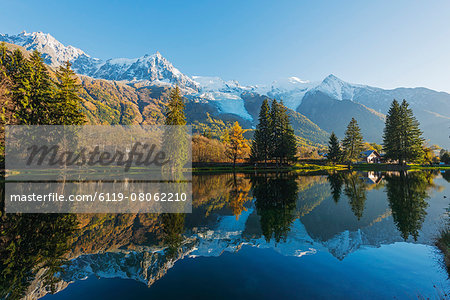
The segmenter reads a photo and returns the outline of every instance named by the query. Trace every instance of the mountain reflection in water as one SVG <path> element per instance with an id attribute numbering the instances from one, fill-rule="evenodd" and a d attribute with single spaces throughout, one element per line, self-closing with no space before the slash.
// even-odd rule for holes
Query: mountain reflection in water
<path id="1" fill-rule="evenodd" d="M 194 175 L 192 179 L 193 197 L 193 210 L 191 214 L 44 214 L 1 215 L 1 225 L 0 255 L 1 259 L 0 297 L 15 299 L 25 296 L 30 299 L 39 298 L 52 293 L 63 292 L 73 282 L 93 276 L 104 278 L 123 278 L 136 280 L 150 286 L 161 278 L 183 258 L 219 257 L 225 252 L 235 253 L 243 247 L 266 248 L 288 257 L 299 257 L 321 253 L 330 253 L 338 262 L 361 249 L 403 242 L 427 245 L 432 245 L 440 227 L 440 221 L 449 203 L 443 196 L 448 187 L 448 175 L 424 171 L 404 173 L 386 172 L 341 172 L 311 176 L 287 173 L 250 175 L 245 174 Z"/>

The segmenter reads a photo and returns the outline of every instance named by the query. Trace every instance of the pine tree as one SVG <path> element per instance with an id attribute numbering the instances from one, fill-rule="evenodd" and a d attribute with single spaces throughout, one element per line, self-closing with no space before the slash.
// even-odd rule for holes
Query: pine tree
<path id="1" fill-rule="evenodd" d="M 384 148 L 386 158 L 395 160 L 399 160 L 401 148 L 400 129 L 400 106 L 397 100 L 394 99 L 391 104 L 390 108 L 386 117 L 385 125 L 383 137 L 383 150 Z"/>
<path id="2" fill-rule="evenodd" d="M 252 147 L 252 159 L 259 161 L 261 160 L 266 161 L 273 158 L 276 162 L 277 166 L 281 163 L 295 160 L 295 156 L 297 152 L 297 140 L 288 115 L 287 110 L 282 101 L 279 103 L 275 100 L 273 100 L 269 112 L 269 106 L 267 100 L 264 100 L 260 112 L 259 123 L 255 132 L 255 138 Z"/>
<path id="3" fill-rule="evenodd" d="M 259 122 L 256 128 L 254 135 L 254 140 L 252 144 L 251 152 L 251 156 L 253 160 L 258 161 L 264 161 L 265 165 L 267 164 L 267 160 L 271 157 L 270 156 L 271 124 L 270 108 L 267 99 L 264 99 L 260 109 L 259 116 Z"/>
<path id="4" fill-rule="evenodd" d="M 224 139 L 226 146 L 226 154 L 233 162 L 233 168 L 235 168 L 236 160 L 243 157 L 247 152 L 249 147 L 247 141 L 242 134 L 246 131 L 241 128 L 237 120 L 230 129 L 225 139 Z"/>
<path id="5" fill-rule="evenodd" d="M 271 157 L 275 159 L 278 168 L 278 164 L 282 155 L 282 138 L 284 126 L 282 119 L 282 113 L 281 108 L 278 102 L 275 99 L 272 101 L 270 115 L 271 120 L 270 129 L 271 133 L 270 144 L 270 149 Z"/>
<path id="6" fill-rule="evenodd" d="M 185 124 L 186 126 L 186 120 L 184 112 L 185 105 L 178 86 L 170 91 L 168 102 L 166 106 L 165 117 L 165 125 L 169 125 L 164 127 L 163 144 L 163 151 L 171 157 L 168 157 L 171 163 L 166 166 L 164 171 L 174 174 L 179 174 L 189 158 L 189 150 L 188 139 Z"/>
<path id="7" fill-rule="evenodd" d="M 7 68 L 11 60 L 11 57 L 7 51 L 5 44 L 1 42 L 0 47 L 0 161 L 3 160 L 4 150 L 4 140 L 5 136 L 4 135 L 5 125 L 12 124 L 14 120 L 13 116 L 14 108 L 11 98 L 10 90 L 12 85 L 12 83 L 8 75 Z"/>
<path id="8" fill-rule="evenodd" d="M 292 161 L 291 162 L 295 160 L 295 156 L 297 152 L 297 142 L 295 134 L 286 111 L 286 109 L 282 103 L 283 111 L 282 117 L 283 123 L 282 146 L 282 151 L 281 163 L 285 158 L 286 162 Z"/>
<path id="9" fill-rule="evenodd" d="M 400 109 L 400 118 L 402 121 L 400 128 L 402 145 L 401 152 L 401 161 L 408 161 L 412 162 L 419 161 L 423 158 L 424 154 L 423 147 L 423 142 L 422 133 L 419 127 L 419 123 L 413 114 L 412 109 L 409 108 L 409 104 L 403 99 Z"/>
<path id="10" fill-rule="evenodd" d="M 184 113 L 185 105 L 180 90 L 178 86 L 170 91 L 168 104 L 167 105 L 165 117 L 166 117 L 165 121 L 165 125 L 186 125 L 186 118 Z"/>
<path id="11" fill-rule="evenodd" d="M 340 161 L 342 156 L 341 149 L 338 138 L 337 137 L 333 131 L 330 136 L 328 150 L 327 158 L 331 161 L 334 162 L 338 162 Z"/>
<path id="12" fill-rule="evenodd" d="M 68 61 L 58 69 L 57 74 L 57 85 L 56 83 L 57 91 L 55 97 L 56 102 L 55 103 L 57 111 L 57 116 L 56 124 L 67 125 L 80 125 L 86 123 L 86 118 L 81 109 L 81 105 L 82 99 L 78 96 L 79 86 L 77 82 L 77 78 L 71 67 L 71 63 Z"/>
<path id="13" fill-rule="evenodd" d="M 28 112 L 28 117 L 22 117 L 22 120 L 26 120 L 26 124 L 35 124 L 44 125 L 55 124 L 57 121 L 56 105 L 53 99 L 53 91 L 54 85 L 51 79 L 41 54 L 36 50 L 34 50 L 31 55 L 29 61 L 29 88 L 30 86 L 28 101 L 24 102 L 23 103 L 24 112 Z"/>
<path id="14" fill-rule="evenodd" d="M 352 161 L 357 160 L 363 148 L 363 138 L 359 127 L 356 120 L 353 117 L 346 129 L 345 136 L 342 142 L 344 155 L 346 160 Z"/>
<path id="15" fill-rule="evenodd" d="M 14 116 L 18 124 L 33 124 L 34 121 L 30 112 L 33 108 L 31 96 L 32 95 L 31 76 L 30 64 L 25 58 L 20 50 L 16 49 L 11 56 L 11 61 L 6 67 L 8 75 L 12 82 L 11 95 L 13 104 L 15 108 L 14 112 Z"/>
<path id="16" fill-rule="evenodd" d="M 419 128 L 419 123 L 414 116 L 412 111 L 407 103 L 404 99 L 401 105 L 394 99 L 386 118 L 383 140 L 383 148 L 386 153 L 386 158 L 398 161 L 399 164 L 403 164 L 408 161 L 417 161 L 421 159 L 424 154 L 422 146 L 423 142 L 422 133 Z"/>

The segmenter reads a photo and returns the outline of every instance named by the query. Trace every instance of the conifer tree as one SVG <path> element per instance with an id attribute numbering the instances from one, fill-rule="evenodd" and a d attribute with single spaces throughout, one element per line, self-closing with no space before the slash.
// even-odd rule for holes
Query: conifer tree
<path id="1" fill-rule="evenodd" d="M 400 131 L 400 105 L 395 98 L 391 104 L 390 108 L 386 117 L 385 126 L 383 136 L 383 148 L 386 154 L 386 158 L 395 160 L 399 160 L 401 146 Z"/>
<path id="2" fill-rule="evenodd" d="M 0 46 L 0 162 L 4 154 L 4 135 L 5 125 L 12 124 L 13 118 L 14 107 L 11 100 L 11 96 L 10 91 L 12 84 L 7 71 L 7 67 L 10 62 L 11 58 L 8 52 L 4 43 L 1 43 Z"/>
<path id="3" fill-rule="evenodd" d="M 30 65 L 27 59 L 25 58 L 20 50 L 17 49 L 12 53 L 10 63 L 4 67 L 6 67 L 7 73 L 12 82 L 11 93 L 12 101 L 15 108 L 14 112 L 14 116 L 19 124 L 33 124 L 29 112 L 32 108 L 31 89 L 31 74 Z"/>
<path id="4" fill-rule="evenodd" d="M 25 124 L 37 124 L 44 125 L 55 124 L 57 119 L 56 106 L 53 97 L 53 91 L 54 85 L 51 79 L 41 54 L 36 50 L 34 50 L 29 59 L 29 69 L 28 78 L 25 78 L 24 82 L 30 84 L 25 88 L 28 88 L 24 95 L 24 99 L 20 99 L 22 106 L 19 112 L 21 115 L 20 121 L 25 121 Z"/>
<path id="5" fill-rule="evenodd" d="M 57 116 L 56 124 L 67 125 L 80 125 L 86 122 L 86 118 L 81 109 L 81 105 L 82 99 L 78 96 L 79 86 L 77 82 L 77 78 L 71 67 L 69 60 L 57 70 L 57 79 L 58 81 L 56 85 L 57 89 L 55 97 L 55 102 L 57 113 L 56 118 Z"/>
<path id="6" fill-rule="evenodd" d="M 287 108 L 283 105 L 282 100 L 279 104 L 276 100 L 273 100 L 270 108 L 267 100 L 264 100 L 260 112 L 259 123 L 255 132 L 254 141 L 252 148 L 252 159 L 259 161 L 260 159 L 265 161 L 274 159 L 277 165 L 286 161 L 294 161 L 297 150 L 297 142 L 296 137 L 287 113 Z"/>
<path id="7" fill-rule="evenodd" d="M 283 126 L 281 155 L 282 153 L 281 160 L 282 163 L 284 159 L 287 161 L 295 161 L 295 156 L 297 152 L 297 142 L 296 137 L 288 116 L 286 107 L 285 107 L 282 102 L 280 104 L 282 108 L 282 118 Z"/>
<path id="8" fill-rule="evenodd" d="M 398 161 L 399 164 L 403 164 L 409 161 L 417 161 L 421 159 L 424 154 L 422 146 L 423 142 L 422 133 L 419 128 L 419 123 L 414 116 L 412 111 L 407 103 L 404 99 L 401 105 L 394 99 L 386 118 L 383 140 L 383 148 L 386 153 L 386 158 Z"/>
<path id="9" fill-rule="evenodd" d="M 415 161 L 419 161 L 424 157 L 423 144 L 424 140 L 423 140 L 421 131 L 419 128 L 419 123 L 413 114 L 412 110 L 406 100 L 403 100 L 400 106 L 400 118 L 402 122 L 400 129 L 402 145 L 401 152 L 401 161 L 409 161 L 413 162 Z"/>
<path id="10" fill-rule="evenodd" d="M 243 157 L 247 152 L 249 147 L 246 139 L 244 138 L 243 133 L 246 131 L 242 129 L 237 120 L 229 130 L 224 140 L 226 147 L 226 154 L 233 162 L 233 168 L 235 168 L 236 160 Z"/>
<path id="11" fill-rule="evenodd" d="M 165 125 L 186 125 L 186 118 L 184 112 L 185 104 L 182 97 L 181 92 L 178 86 L 170 91 L 168 104 L 167 105 L 165 117 L 166 117 L 165 121 Z"/>
<path id="12" fill-rule="evenodd" d="M 341 149 L 338 138 L 337 137 L 333 131 L 330 136 L 328 148 L 327 158 L 331 161 L 334 162 L 338 162 L 341 160 L 342 156 Z"/>
<path id="13" fill-rule="evenodd" d="M 167 155 L 169 155 L 170 164 L 168 164 L 165 171 L 173 174 L 180 173 L 182 169 L 189 157 L 189 148 L 187 134 L 185 126 L 186 122 L 184 111 L 185 106 L 179 87 L 177 86 L 170 91 L 165 113 L 165 125 L 169 125 L 164 127 L 163 144 L 163 149 Z"/>
<path id="14" fill-rule="evenodd" d="M 352 161 L 357 160 L 363 148 L 363 138 L 359 127 L 356 120 L 353 117 L 346 129 L 345 136 L 342 142 L 344 155 L 346 160 Z"/>
<path id="15" fill-rule="evenodd" d="M 282 117 L 282 113 L 280 104 L 274 99 L 272 102 L 271 107 L 270 116 L 271 120 L 271 124 L 270 128 L 271 132 L 270 146 L 271 150 L 271 156 L 275 159 L 277 166 L 282 156 L 282 138 L 284 127 Z"/>
<path id="16" fill-rule="evenodd" d="M 259 122 L 256 128 L 254 135 L 254 140 L 252 144 L 251 152 L 251 156 L 253 160 L 258 161 L 263 161 L 267 165 L 267 161 L 270 157 L 270 152 L 271 130 L 271 123 L 270 108 L 267 99 L 264 99 L 260 109 L 259 116 Z"/>

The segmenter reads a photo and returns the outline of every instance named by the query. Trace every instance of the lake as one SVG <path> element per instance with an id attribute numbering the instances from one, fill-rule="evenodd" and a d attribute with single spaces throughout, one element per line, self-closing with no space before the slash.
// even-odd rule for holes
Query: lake
<path id="1" fill-rule="evenodd" d="M 165 298 L 228 299 L 232 298 L 265 299 L 283 298 L 288 299 L 374 299 L 387 298 L 408 299 L 420 297 L 443 298 L 449 293 L 450 282 L 440 253 L 434 245 L 449 207 L 450 173 L 417 171 L 405 173 L 385 172 L 346 172 L 312 175 L 286 173 L 272 174 L 216 174 L 194 175 L 192 179 L 193 207 L 191 214 L 145 214 L 7 215 L 2 221 L 0 296 L 52 299 L 118 299 Z"/>

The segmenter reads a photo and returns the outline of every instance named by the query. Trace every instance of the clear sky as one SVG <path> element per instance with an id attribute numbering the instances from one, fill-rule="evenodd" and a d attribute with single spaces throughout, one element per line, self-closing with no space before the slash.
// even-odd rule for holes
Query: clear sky
<path id="1" fill-rule="evenodd" d="M 151 1 L 96 1 L 0 0 L 0 33 L 15 34 L 23 30 L 48 32 L 63 43 L 78 47 L 92 56 L 104 59 L 116 57 L 136 57 L 159 51 L 186 75 L 219 76 L 227 80 L 235 79 L 244 84 L 266 83 L 278 78 L 293 76 L 314 81 L 321 80 L 331 73 L 346 81 L 388 88 L 403 86 L 408 87 L 422 86 L 450 92 L 450 0 L 436 1 L 344 1 L 281 1 L 247 0 L 199 1 L 193 0 L 173 1 L 169 0 Z"/>

